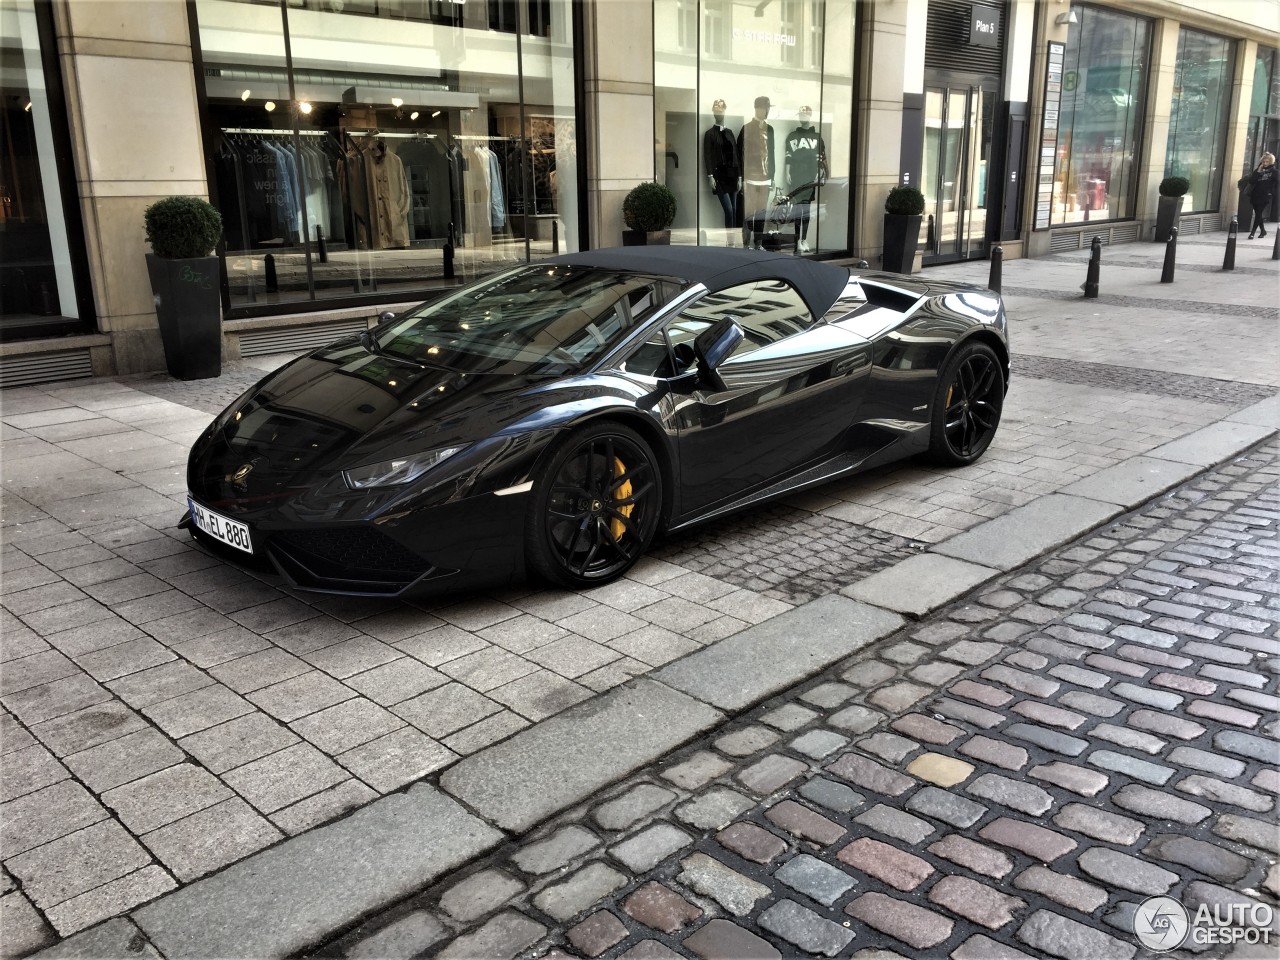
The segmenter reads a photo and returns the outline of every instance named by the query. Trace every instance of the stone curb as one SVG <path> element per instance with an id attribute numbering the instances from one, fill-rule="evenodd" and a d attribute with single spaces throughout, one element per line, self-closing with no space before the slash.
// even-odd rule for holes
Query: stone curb
<path id="1" fill-rule="evenodd" d="M 633 681 L 524 730 L 453 765 L 441 777 L 441 787 L 507 831 L 522 832 L 684 743 L 725 721 L 722 712 L 653 680 L 653 675 Z"/>
<path id="2" fill-rule="evenodd" d="M 387 796 L 340 820 L 290 839 L 134 911 L 130 916 L 165 957 L 276 957 L 294 954 L 375 910 L 411 894 L 433 880 L 496 847 L 504 836 L 430 785 L 419 783 L 404 793 Z"/>
<path id="3" fill-rule="evenodd" d="M 791 686 L 902 627 L 904 620 L 892 612 L 836 595 L 828 595 L 797 607 L 689 655 L 650 674 L 651 678 L 724 710 L 737 712 Z"/>
<path id="4" fill-rule="evenodd" d="M 843 595 L 917 619 L 926 615 L 1000 575 L 1002 571 L 992 567 L 934 553 L 914 555 L 841 590 Z"/>

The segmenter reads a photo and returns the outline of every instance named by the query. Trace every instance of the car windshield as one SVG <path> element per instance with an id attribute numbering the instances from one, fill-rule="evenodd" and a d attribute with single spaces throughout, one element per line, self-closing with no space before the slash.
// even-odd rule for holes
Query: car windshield
<path id="1" fill-rule="evenodd" d="M 434 366 L 473 373 L 572 373 L 597 361 L 678 292 L 680 286 L 671 279 L 564 264 L 543 264 L 519 268 L 469 286 L 445 298 L 414 309 L 373 333 L 377 351 Z"/>

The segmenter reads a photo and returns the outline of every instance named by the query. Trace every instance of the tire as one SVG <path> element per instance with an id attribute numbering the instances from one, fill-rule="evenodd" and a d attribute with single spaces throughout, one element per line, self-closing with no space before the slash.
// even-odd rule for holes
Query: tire
<path id="1" fill-rule="evenodd" d="M 989 447 L 999 426 L 1005 390 L 1002 366 L 994 350 L 981 342 L 969 342 L 956 349 L 943 366 L 932 407 L 928 458 L 939 465 L 962 466 L 976 462 Z"/>
<path id="2" fill-rule="evenodd" d="M 526 526 L 526 558 L 532 573 L 557 585 L 578 589 L 613 582 L 634 565 L 649 546 L 659 526 L 663 500 L 662 477 L 657 459 L 647 442 L 633 430 L 615 422 L 601 422 L 573 432 L 560 444 L 534 483 L 535 496 Z"/>

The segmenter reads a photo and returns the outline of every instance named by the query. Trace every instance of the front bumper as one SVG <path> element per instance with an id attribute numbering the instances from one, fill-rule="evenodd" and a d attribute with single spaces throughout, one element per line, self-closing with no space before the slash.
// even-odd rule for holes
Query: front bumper
<path id="1" fill-rule="evenodd" d="M 196 528 L 187 512 L 178 523 L 217 555 L 240 566 L 266 561 L 297 590 L 366 596 L 397 597 L 429 592 L 436 587 L 503 582 L 524 575 L 524 534 L 529 495 L 499 497 L 488 493 L 387 518 L 336 523 L 298 522 L 271 511 L 240 512 L 233 504 L 220 504 L 217 510 L 226 511 L 250 527 L 256 551 L 252 556 L 226 546 Z"/>

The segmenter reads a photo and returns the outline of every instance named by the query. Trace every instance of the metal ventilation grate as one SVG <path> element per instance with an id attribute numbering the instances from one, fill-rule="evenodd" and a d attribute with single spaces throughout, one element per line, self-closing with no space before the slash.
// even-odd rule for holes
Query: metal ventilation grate
<path id="1" fill-rule="evenodd" d="M 1186 236 L 1194 234 L 1198 234 L 1203 231 L 1202 222 L 1202 218 L 1197 215 L 1192 217 L 1187 217 L 1179 218 L 1178 231 L 1180 236 Z"/>
<path id="2" fill-rule="evenodd" d="M 1133 242 L 1139 239 L 1139 225 L 1136 223 L 1123 224 L 1113 227 L 1110 232 L 1110 242 L 1117 243 Z"/>
<path id="3" fill-rule="evenodd" d="M 1055 252 L 1066 252 L 1080 249 L 1080 239 L 1082 235 L 1079 231 L 1062 232 L 1064 231 L 1056 231 L 1051 234 L 1050 241 L 1050 251 Z"/>
<path id="4" fill-rule="evenodd" d="M 55 354 L 33 354 L 0 359 L 0 387 L 13 387 L 93 377 L 90 349 L 86 349 Z"/>
<path id="5" fill-rule="evenodd" d="M 341 337 L 356 333 L 362 333 L 368 329 L 368 323 L 361 318 L 348 321 L 328 324 L 322 326 L 279 328 L 270 330 L 243 332 L 239 335 L 240 353 L 242 357 L 260 356 L 278 353 L 296 352 L 314 349 L 325 345 Z"/>

